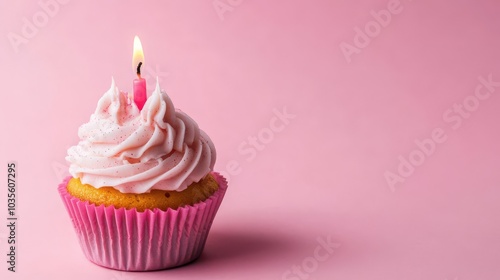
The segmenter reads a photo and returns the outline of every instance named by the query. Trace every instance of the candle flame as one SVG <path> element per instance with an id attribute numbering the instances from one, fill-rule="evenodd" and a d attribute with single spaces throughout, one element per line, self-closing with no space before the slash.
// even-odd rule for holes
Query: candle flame
<path id="1" fill-rule="evenodd" d="M 135 36 L 134 38 L 133 55 L 133 59 L 132 61 L 134 72 L 137 71 L 139 64 L 141 61 L 144 65 L 144 56 L 143 52 L 142 45 L 138 36 Z"/>

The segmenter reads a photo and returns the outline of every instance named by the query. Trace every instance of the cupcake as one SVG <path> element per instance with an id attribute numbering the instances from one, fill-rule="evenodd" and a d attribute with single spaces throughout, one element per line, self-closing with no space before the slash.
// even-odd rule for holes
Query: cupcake
<path id="1" fill-rule="evenodd" d="M 159 83 L 140 111 L 126 94 L 119 91 L 113 81 L 111 87 L 98 102 L 97 107 L 89 122 L 79 127 L 80 142 L 68 150 L 69 171 L 71 175 L 60 184 L 58 189 L 72 221 L 82 249 L 86 257 L 95 264 L 113 269 L 129 271 L 144 271 L 165 269 L 182 265 L 193 261 L 201 254 L 212 223 L 227 188 L 227 180 L 212 170 L 217 156 L 212 141 L 188 115 L 176 109 L 167 94 L 160 90 Z"/>

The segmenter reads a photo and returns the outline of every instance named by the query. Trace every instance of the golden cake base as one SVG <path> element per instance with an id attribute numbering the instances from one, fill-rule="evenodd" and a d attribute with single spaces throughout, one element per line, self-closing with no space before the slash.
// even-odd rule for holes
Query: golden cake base
<path id="1" fill-rule="evenodd" d="M 116 208 L 124 207 L 128 209 L 136 208 L 140 213 L 148 209 L 153 209 L 158 208 L 165 211 L 169 208 L 175 209 L 187 205 L 193 205 L 206 199 L 214 193 L 219 187 L 216 181 L 212 175 L 208 173 L 203 179 L 196 183 L 191 184 L 188 188 L 181 192 L 173 191 L 152 190 L 150 193 L 137 194 L 131 193 L 123 193 L 111 187 L 106 187 L 96 188 L 87 184 L 82 184 L 79 178 L 72 178 L 69 182 L 67 188 L 68 192 L 73 196 L 83 201 L 87 201 L 92 204 L 109 206 L 112 205 Z"/>

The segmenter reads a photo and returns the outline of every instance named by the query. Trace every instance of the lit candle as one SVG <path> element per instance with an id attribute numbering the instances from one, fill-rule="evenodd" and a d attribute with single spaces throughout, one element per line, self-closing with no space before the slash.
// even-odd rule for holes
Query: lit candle
<path id="1" fill-rule="evenodd" d="M 133 87 L 134 101 L 139 109 L 140 110 L 142 109 L 147 99 L 146 84 L 145 79 L 141 77 L 141 67 L 144 61 L 144 57 L 142 48 L 142 44 L 136 35 L 134 39 L 133 60 L 133 67 L 137 74 L 137 78 L 133 82 Z"/>

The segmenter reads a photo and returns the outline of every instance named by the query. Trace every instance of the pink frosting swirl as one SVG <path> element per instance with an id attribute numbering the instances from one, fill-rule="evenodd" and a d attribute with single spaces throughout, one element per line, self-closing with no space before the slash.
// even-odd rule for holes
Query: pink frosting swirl
<path id="1" fill-rule="evenodd" d="M 216 157 L 215 147 L 210 139 L 198 126 L 196 122 L 183 112 L 175 109 L 172 102 L 165 92 L 161 91 L 158 82 L 155 90 L 146 102 L 142 111 L 123 93 L 119 92 L 113 81 L 111 87 L 99 101 L 95 113 L 91 115 L 90 121 L 79 128 L 78 134 L 81 140 L 77 145 L 70 148 L 66 158 L 71 164 L 69 170 L 72 176 L 80 178 L 82 183 L 91 185 L 97 188 L 105 186 L 110 186 L 124 193 L 144 193 L 149 192 L 153 189 L 182 191 L 193 182 L 198 182 L 213 169 Z"/>

